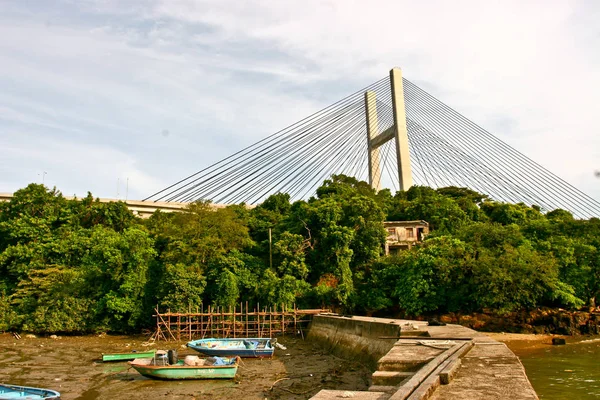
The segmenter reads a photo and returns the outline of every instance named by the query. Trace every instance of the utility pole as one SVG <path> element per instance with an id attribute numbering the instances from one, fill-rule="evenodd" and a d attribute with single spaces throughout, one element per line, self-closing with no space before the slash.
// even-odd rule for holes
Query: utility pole
<path id="1" fill-rule="evenodd" d="M 272 268 L 272 233 L 271 228 L 268 229 L 269 241 L 269 247 L 270 265 L 271 270 Z"/>

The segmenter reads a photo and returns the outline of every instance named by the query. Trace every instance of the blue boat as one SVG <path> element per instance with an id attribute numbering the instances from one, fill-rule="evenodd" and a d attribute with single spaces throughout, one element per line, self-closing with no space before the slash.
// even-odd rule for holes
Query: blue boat
<path id="1" fill-rule="evenodd" d="M 11 400 L 15 399 L 28 400 L 60 400 L 60 394 L 59 392 L 47 389 L 36 388 L 4 384 L 0 384 L 0 400 Z"/>
<path id="2" fill-rule="evenodd" d="M 227 338 L 219 339 L 212 338 L 208 339 L 202 339 L 188 342 L 187 346 L 203 354 L 211 356 L 232 357 L 238 356 L 247 358 L 268 357 L 272 357 L 274 352 L 274 344 L 270 338 Z"/>

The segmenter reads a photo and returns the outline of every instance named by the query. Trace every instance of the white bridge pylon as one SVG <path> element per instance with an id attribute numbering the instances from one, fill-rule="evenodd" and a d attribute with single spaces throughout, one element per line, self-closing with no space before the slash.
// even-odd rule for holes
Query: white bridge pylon
<path id="1" fill-rule="evenodd" d="M 379 128 L 377 112 L 377 101 L 375 91 L 365 91 L 364 100 L 367 128 L 369 185 L 378 192 L 381 188 L 381 167 L 379 149 L 381 146 L 390 140 L 395 139 L 396 156 L 398 169 L 399 189 L 402 191 L 406 191 L 413 185 L 409 149 L 402 73 L 400 68 L 393 68 L 390 72 L 391 91 L 393 114 L 393 125 L 389 128 L 382 132 L 379 132 Z"/>

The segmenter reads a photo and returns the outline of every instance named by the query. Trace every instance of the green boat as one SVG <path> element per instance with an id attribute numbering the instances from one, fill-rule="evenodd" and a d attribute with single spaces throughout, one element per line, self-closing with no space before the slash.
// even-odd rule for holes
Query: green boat
<path id="1" fill-rule="evenodd" d="M 152 379 L 169 380 L 210 379 L 233 379 L 236 375 L 240 359 L 239 357 L 229 358 L 212 357 L 204 360 L 200 359 L 196 356 L 192 356 L 201 362 L 188 362 L 189 356 L 184 360 L 179 360 L 173 365 L 168 365 L 168 362 L 163 365 L 151 365 L 157 363 L 158 359 L 137 359 L 128 363 L 142 375 Z"/>
<path id="2" fill-rule="evenodd" d="M 117 361 L 125 361 L 137 359 L 149 358 L 153 358 L 156 354 L 156 350 L 154 348 L 153 350 L 141 352 L 118 353 L 108 354 L 102 354 L 102 362 Z"/>

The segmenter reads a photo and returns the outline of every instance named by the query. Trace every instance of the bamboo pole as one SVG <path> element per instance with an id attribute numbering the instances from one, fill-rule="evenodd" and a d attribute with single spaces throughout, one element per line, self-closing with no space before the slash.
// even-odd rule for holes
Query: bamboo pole
<path id="1" fill-rule="evenodd" d="M 236 338 L 240 336 L 253 337 L 273 336 L 279 334 L 284 335 L 293 326 L 294 334 L 303 333 L 299 331 L 306 323 L 310 322 L 311 316 L 329 310 L 315 309 L 299 310 L 294 302 L 293 310 L 289 310 L 285 304 L 265 306 L 261 309 L 259 304 L 252 311 L 247 301 L 244 309 L 244 303 L 240 301 L 240 309 L 238 313 L 237 306 L 216 307 L 210 306 L 205 311 L 202 305 L 193 312 L 189 304 L 187 313 L 173 312 L 169 309 L 161 314 L 156 305 L 156 331 L 153 336 L 158 339 L 163 338 L 169 340 L 163 332 L 167 332 L 173 340 L 181 340 L 186 336 L 192 341 L 199 333 L 203 339 L 210 334 L 213 337 L 232 337 Z M 236 326 L 239 321 L 241 326 Z"/>
<path id="2" fill-rule="evenodd" d="M 257 303 L 256 314 L 256 337 L 261 337 L 260 317 L 260 303 Z"/>
<path id="3" fill-rule="evenodd" d="M 157 322 L 156 320 L 157 326 L 157 332 L 159 332 L 161 330 L 160 327 L 160 313 L 158 311 L 159 306 L 157 302 L 157 304 L 155 309 L 157 316 Z M 158 334 L 157 335 L 157 341 L 158 339 Z"/>
<path id="4" fill-rule="evenodd" d="M 220 313 L 219 318 L 220 318 L 221 332 L 221 337 L 227 337 L 227 334 L 226 330 L 225 325 L 223 306 L 220 306 L 219 309 Z"/>
<path id="5" fill-rule="evenodd" d="M 233 322 L 233 328 L 232 326 L 233 334 L 234 339 L 236 336 L 235 318 L 235 308 L 234 306 Z M 230 307 L 230 313 L 231 311 L 231 305 Z"/>
<path id="6" fill-rule="evenodd" d="M 173 340 L 177 340 L 176 339 L 171 330 L 169 325 L 171 323 L 167 324 L 162 316 L 158 311 L 158 309 L 156 309 L 157 315 L 163 323 L 163 324 L 170 335 L 173 339 Z M 170 319 L 170 316 L 169 317 Z"/>
<path id="7" fill-rule="evenodd" d="M 212 306 L 209 306 L 209 310 L 210 326 L 211 337 L 214 336 L 213 333 L 213 325 L 212 310 Z"/>

